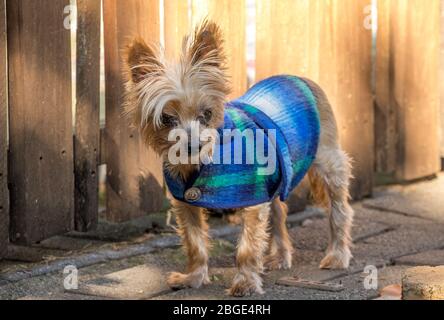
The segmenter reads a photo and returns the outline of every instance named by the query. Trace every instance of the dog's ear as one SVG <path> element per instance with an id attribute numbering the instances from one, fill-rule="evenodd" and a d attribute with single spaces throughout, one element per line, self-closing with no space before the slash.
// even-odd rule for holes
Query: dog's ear
<path id="1" fill-rule="evenodd" d="M 190 63 L 194 65 L 200 64 L 209 65 L 217 67 L 222 67 L 225 65 L 226 59 L 223 46 L 223 35 L 218 25 L 212 21 L 204 20 L 195 30 L 193 37 L 188 37 L 184 39 L 184 48 L 185 54 L 188 58 Z"/>
<path id="2" fill-rule="evenodd" d="M 150 75 L 154 75 L 159 73 L 163 68 L 162 64 L 159 60 L 155 50 L 151 47 L 146 44 L 141 38 L 136 38 L 126 49 L 126 63 L 129 69 L 129 73 L 132 81 L 136 84 L 140 82 Z"/>

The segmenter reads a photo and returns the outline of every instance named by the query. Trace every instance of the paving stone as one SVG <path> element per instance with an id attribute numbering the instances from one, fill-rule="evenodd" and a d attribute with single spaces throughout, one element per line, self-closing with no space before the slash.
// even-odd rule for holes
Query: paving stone
<path id="1" fill-rule="evenodd" d="M 292 228 L 291 232 L 297 249 L 294 256 L 294 265 L 291 271 L 275 271 L 265 274 L 264 279 L 266 291 L 265 296 L 254 296 L 255 299 L 369 299 L 378 297 L 380 289 L 388 285 L 401 283 L 401 275 L 405 267 L 383 267 L 390 263 L 390 259 L 393 254 L 397 254 L 418 248 L 418 243 L 411 248 L 406 244 L 399 250 L 387 248 L 383 238 L 379 238 L 394 231 L 405 223 L 411 230 L 423 225 L 433 229 L 432 235 L 440 231 L 440 227 L 435 227 L 421 219 L 411 218 L 364 208 L 358 205 L 356 209 L 356 221 L 354 229 L 355 238 L 358 238 L 358 242 L 353 250 L 354 257 L 351 262 L 350 271 L 321 270 L 317 267 L 324 255 L 323 251 L 328 243 L 328 219 L 314 220 L 309 226 Z M 223 290 L 229 287 L 236 270 L 232 268 L 211 268 L 210 273 L 216 276 L 217 281 L 200 290 L 183 290 L 156 297 L 156 299 L 200 299 L 204 297 L 211 297 L 217 299 L 232 299 L 224 294 Z M 287 288 L 275 285 L 277 279 L 287 275 L 296 276 L 315 281 L 339 281 L 346 285 L 344 292 L 335 294 L 312 290 L 306 290 L 298 288 Z M 363 285 L 362 272 L 367 265 L 373 265 L 379 268 L 379 286 L 377 290 L 366 290 Z M 395 240 L 402 237 L 404 233 L 394 234 Z M 375 239 L 374 243 L 369 244 L 365 241 L 371 241 Z M 419 237 L 420 242 L 426 237 Z"/>
<path id="2" fill-rule="evenodd" d="M 402 280 L 402 286 L 403 292 L 402 296 L 403 300 L 444 300 L 444 266 L 439 267 L 418 267 L 407 269 L 404 273 Z"/>
<path id="3" fill-rule="evenodd" d="M 402 275 L 404 271 L 408 269 L 408 266 L 399 266 L 393 265 L 395 266 L 389 266 L 382 268 L 378 268 L 378 286 L 379 290 L 380 290 L 390 285 L 397 284 L 401 285 L 402 281 Z"/>
<path id="4" fill-rule="evenodd" d="M 79 283 L 79 290 L 75 291 L 76 294 L 93 295 L 114 299 L 145 299 L 171 291 L 168 287 L 166 281 L 167 274 L 172 271 L 180 271 L 185 269 L 186 260 L 181 249 L 163 249 L 156 252 L 126 259 L 118 260 L 106 264 L 93 266 L 80 270 L 84 276 L 86 271 L 91 274 Z"/>
<path id="5" fill-rule="evenodd" d="M 314 250 L 323 251 L 327 248 L 329 240 L 329 230 L 328 221 L 327 217 L 322 219 L 315 220 L 307 226 L 302 226 L 290 229 L 290 235 L 296 248 L 307 250 Z M 357 242 L 388 231 L 393 230 L 393 226 L 376 221 L 372 221 L 368 219 L 363 219 L 357 214 L 352 231 L 352 236 L 356 243 Z"/>
<path id="6" fill-rule="evenodd" d="M 276 285 L 277 280 L 283 277 L 294 276 L 313 281 L 330 281 L 338 283 L 344 278 L 361 273 L 364 268 L 369 262 L 353 259 L 350 270 L 319 270 L 319 264 L 323 256 L 322 252 L 316 251 L 297 250 L 295 253 L 293 266 L 291 270 L 287 270 L 267 272 L 263 277 L 264 283 L 265 295 L 255 295 L 252 297 L 246 297 L 242 299 L 278 300 L 285 299 L 293 299 L 297 300 L 304 299 L 327 299 L 350 298 L 353 294 L 348 287 L 346 292 L 336 295 L 334 293 L 317 290 L 310 290 L 298 288 L 290 288 L 283 286 Z M 229 288 L 236 273 L 236 268 L 232 267 L 212 267 L 209 271 L 212 283 L 200 289 L 188 289 L 176 291 L 152 298 L 161 300 L 170 299 L 174 300 L 217 299 L 234 299 L 226 295 L 225 290 Z M 371 263 L 378 265 L 378 262 Z M 361 298 L 367 298 L 367 295 Z"/>
<path id="7" fill-rule="evenodd" d="M 419 266 L 439 266 L 444 265 L 444 250 L 430 250 L 432 251 L 427 251 L 401 257 L 394 259 L 394 263 L 402 265 Z"/>
<path id="8" fill-rule="evenodd" d="M 215 299 L 220 300 L 235 300 L 239 301 L 246 300 L 262 300 L 266 301 L 275 300 L 334 300 L 350 298 L 360 299 L 366 299 L 368 296 L 359 296 L 353 291 L 348 291 L 347 288 L 344 292 L 336 293 L 311 289 L 295 288 L 275 285 L 274 283 L 266 283 L 264 284 L 265 295 L 256 295 L 239 298 L 235 298 L 227 295 L 225 290 L 229 287 L 219 283 L 204 287 L 200 289 L 192 289 L 182 290 L 159 296 L 152 298 L 158 300 L 211 300 Z"/>
<path id="9" fill-rule="evenodd" d="M 81 289 L 83 285 L 97 278 L 102 278 L 104 275 L 118 272 L 124 270 L 143 265 L 155 265 L 160 269 L 165 270 L 165 274 L 177 268 L 181 270 L 185 266 L 170 258 L 170 250 L 164 249 L 161 255 L 154 253 L 132 257 L 124 259 L 109 261 L 105 263 L 97 264 L 78 269 L 79 283 Z M 51 299 L 56 296 L 64 295 L 66 294 L 63 283 L 65 276 L 62 271 L 58 271 L 49 274 L 33 277 L 10 283 L 0 283 L 0 300 L 4 299 L 11 300 L 25 298 L 30 299 L 33 297 L 44 299 Z"/>
<path id="10" fill-rule="evenodd" d="M 384 259 L 391 261 L 402 256 L 414 254 L 423 251 L 435 250 L 441 247 L 444 242 L 444 225 L 433 223 L 427 223 L 420 226 L 406 225 L 389 232 L 375 236 L 357 244 L 353 250 L 354 254 L 361 257 L 366 256 L 370 258 L 375 258 Z"/>
<path id="11" fill-rule="evenodd" d="M 85 294 L 117 299 L 146 299 L 159 294 L 170 291 L 165 280 L 166 274 L 159 268 L 155 266 L 142 265 L 103 276 L 90 281 L 82 285 L 78 290 L 72 292 L 75 293 Z"/>
<path id="12" fill-rule="evenodd" d="M 326 212 L 324 210 L 317 207 L 309 206 L 304 211 L 293 214 L 290 214 L 287 219 L 287 224 L 292 226 L 304 224 L 302 223 L 308 219 L 314 220 L 317 219 L 321 219 L 325 217 L 326 216 Z"/>
<path id="13" fill-rule="evenodd" d="M 429 224 L 434 222 L 420 217 L 416 217 L 404 215 L 399 214 L 388 211 L 379 210 L 366 207 L 361 203 L 357 203 L 353 205 L 356 219 L 362 220 L 361 224 L 362 223 L 378 222 L 391 227 L 396 228 L 402 226 L 414 226 L 418 228 L 425 224 Z"/>
<path id="14" fill-rule="evenodd" d="M 327 281 L 336 279 L 360 272 L 368 265 L 383 266 L 386 262 L 385 260 L 373 259 L 365 256 L 361 257 L 355 255 L 351 262 L 348 270 L 327 270 L 319 269 L 319 265 L 325 254 L 323 252 L 317 251 L 297 250 L 294 255 L 293 262 L 293 267 L 291 271 L 274 271 L 267 274 L 267 278 L 275 282 L 280 278 L 287 276 L 297 276 L 304 279 L 315 281 Z"/>
<path id="15" fill-rule="evenodd" d="M 14 283 L 6 284 L 0 286 L 0 300 L 13 300 L 20 299 L 25 297 L 32 298 L 30 297 L 52 298 L 52 297 L 62 293 L 64 289 L 63 286 L 63 274 L 53 274 L 40 277 L 36 277 Z"/>
<path id="16" fill-rule="evenodd" d="M 289 234 L 296 249 L 303 250 L 319 251 L 323 251 L 327 248 L 329 235 L 328 234 L 328 223 L 327 219 L 322 219 L 318 220 L 314 220 L 312 224 L 307 227 L 296 227 L 289 230 Z"/>
<path id="17" fill-rule="evenodd" d="M 371 275 L 376 277 L 376 282 L 370 282 L 367 277 L 371 274 L 363 272 L 357 273 L 340 279 L 346 289 L 342 294 L 341 299 L 353 300 L 362 299 L 375 299 L 379 297 L 382 290 L 388 286 L 393 285 L 401 285 L 402 273 L 406 268 L 401 266 L 388 266 L 384 267 L 377 267 L 377 273 Z M 376 289 L 372 286 L 368 286 L 368 284 L 376 285 Z"/>
<path id="18" fill-rule="evenodd" d="M 440 222 L 444 222 L 444 175 L 440 174 L 437 179 L 422 182 L 406 186 L 399 186 L 383 188 L 380 192 L 375 192 L 374 198 L 363 201 L 364 205 L 373 208 L 378 208 L 384 210 L 389 210 L 407 215 L 425 218 Z"/>
<path id="19" fill-rule="evenodd" d="M 311 300 L 315 299 L 324 300 L 367 300 L 379 297 L 380 290 L 389 285 L 402 283 L 401 282 L 402 271 L 406 269 L 402 267 L 381 267 L 377 268 L 377 276 L 378 278 L 376 290 L 371 288 L 366 289 L 365 285 L 365 279 L 368 275 L 368 273 L 359 272 L 338 278 L 332 281 L 343 285 L 345 289 L 343 291 L 334 293 L 317 290 L 308 290 L 294 289 L 283 292 L 278 288 L 269 293 L 270 295 L 275 294 L 278 298 L 287 299 L 307 299 Z"/>
<path id="20" fill-rule="evenodd" d="M 48 269 L 50 273 L 40 274 L 26 278 L 18 278 L 12 283 L 6 282 L 14 277 L 4 277 L 0 287 L 0 299 L 68 299 L 191 299 L 233 299 L 224 292 L 229 287 L 236 272 L 235 263 L 235 251 L 239 227 L 229 227 L 218 230 L 214 235 L 225 239 L 215 241 L 210 254 L 210 276 L 212 283 L 200 289 L 189 289 L 171 292 L 166 284 L 166 276 L 168 272 L 185 270 L 186 258 L 181 248 L 177 247 L 178 237 L 158 237 L 153 233 L 146 234 L 147 229 L 153 226 L 151 221 L 146 220 L 139 226 L 132 224 L 125 226 L 114 232 L 111 225 L 108 236 L 105 229 L 101 233 L 84 237 L 80 234 L 70 235 L 69 240 L 74 239 L 72 243 L 61 244 L 59 239 L 40 244 L 49 247 L 82 252 L 63 260 L 75 262 L 80 256 L 79 283 L 80 289 L 75 294 L 65 292 L 63 285 L 64 276 L 60 268 L 60 261 L 50 261 L 46 267 L 54 265 L 59 267 Z M 265 300 L 282 299 L 378 299 L 380 289 L 390 285 L 401 284 L 402 274 L 409 266 L 406 264 L 439 264 L 442 259 L 444 236 L 444 223 L 431 221 L 429 216 L 415 216 L 403 212 L 393 213 L 392 208 L 370 209 L 357 202 L 354 206 L 356 214 L 353 236 L 355 240 L 350 270 L 320 270 L 318 267 L 328 243 L 328 220 L 319 214 L 310 218 L 312 222 L 301 225 L 306 219 L 298 220 L 290 230 L 296 249 L 292 270 L 268 272 L 264 276 L 265 295 L 261 296 L 245 297 Z M 344 284 L 345 290 L 339 293 L 334 293 L 308 289 L 287 287 L 276 285 L 278 279 L 286 276 L 298 276 L 307 280 L 336 282 Z M 374 290 L 366 290 L 363 283 L 367 275 L 362 273 L 365 267 L 374 264 L 378 269 L 378 288 Z M 16 271 L 29 270 L 7 261 L 0 263 L 0 280 L 5 274 L 10 275 Z M 97 239 L 112 241 L 98 250 L 95 246 Z M 410 192 L 411 187 L 399 187 L 390 189 L 392 193 L 396 191 L 403 193 Z M 427 207 L 429 202 L 424 196 L 415 208 Z M 147 237 L 152 237 L 149 247 L 138 243 Z M 165 239 L 169 239 L 167 243 L 169 249 L 165 249 Z M 94 243 L 91 247 L 87 246 L 90 241 Z M 159 221 L 165 218 L 159 214 Z M 122 244 L 115 241 L 127 241 Z M 420 186 L 420 191 L 426 186 Z"/>
<path id="21" fill-rule="evenodd" d="M 65 293 L 61 293 L 59 294 L 44 296 L 26 296 L 18 299 L 16 300 L 35 301 L 74 301 L 81 300 L 79 301 L 96 300 L 113 300 L 108 298 L 103 297 L 93 296 L 78 294 Z"/>

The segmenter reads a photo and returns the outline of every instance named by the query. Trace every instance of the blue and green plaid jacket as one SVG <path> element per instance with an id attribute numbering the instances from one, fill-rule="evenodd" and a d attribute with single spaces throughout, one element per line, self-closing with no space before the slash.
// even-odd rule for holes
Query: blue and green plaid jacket
<path id="1" fill-rule="evenodd" d="M 291 192 L 302 180 L 311 166 L 316 156 L 319 141 L 320 129 L 320 122 L 316 99 L 306 82 L 299 77 L 286 75 L 272 77 L 260 82 L 254 86 L 243 96 L 226 104 L 224 125 L 219 131 L 221 138 L 225 129 L 238 129 L 242 131 L 248 128 L 253 130 L 262 129 L 266 132 L 270 129 L 275 129 L 276 138 L 270 147 L 272 152 L 276 152 L 277 166 L 273 174 L 262 175 L 263 169 L 268 165 L 260 164 L 254 156 L 254 164 L 247 164 L 246 145 L 244 139 L 242 164 L 234 164 L 234 142 L 224 144 L 222 138 L 215 153 L 215 157 L 223 158 L 228 149 L 231 149 L 231 164 L 226 164 L 221 160 L 216 164 L 203 165 L 187 182 L 180 179 L 174 179 L 164 170 L 166 183 L 172 195 L 178 200 L 200 207 L 211 209 L 233 209 L 246 207 L 268 202 L 279 196 L 281 200 L 285 201 Z M 267 150 L 269 139 L 264 139 L 265 150 Z"/>

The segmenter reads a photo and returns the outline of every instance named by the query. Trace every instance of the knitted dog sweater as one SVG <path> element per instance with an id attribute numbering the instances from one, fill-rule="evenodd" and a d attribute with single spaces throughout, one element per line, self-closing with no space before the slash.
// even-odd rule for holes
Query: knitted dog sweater
<path id="1" fill-rule="evenodd" d="M 235 159 L 234 140 L 228 142 L 221 138 L 215 151 L 214 157 L 219 159 L 218 164 L 201 165 L 188 181 L 184 181 L 180 178 L 173 178 L 164 170 L 165 180 L 172 195 L 178 200 L 200 207 L 211 209 L 233 209 L 247 207 L 269 202 L 279 196 L 282 201 L 286 201 L 293 189 L 301 182 L 315 159 L 319 142 L 320 122 L 317 103 L 312 91 L 304 80 L 295 76 L 284 75 L 265 79 L 254 86 L 241 97 L 226 104 L 224 123 L 218 130 L 220 137 L 230 130 L 236 129 L 242 132 L 249 128 L 258 138 L 258 129 L 265 133 L 263 138 L 265 150 L 276 153 L 276 170 L 270 174 L 263 174 L 266 164 L 259 162 L 255 153 L 253 161 L 247 163 L 247 159 L 251 154 L 251 146 L 244 138 L 242 144 L 242 163 Z M 270 129 L 274 129 L 274 139 L 268 139 Z M 228 163 L 222 159 L 230 159 Z M 257 148 L 255 143 L 253 149 Z"/>

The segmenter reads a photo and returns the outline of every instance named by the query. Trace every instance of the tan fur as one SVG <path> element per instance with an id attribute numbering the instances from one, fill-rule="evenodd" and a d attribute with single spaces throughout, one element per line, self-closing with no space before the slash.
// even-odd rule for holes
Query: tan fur
<path id="1" fill-rule="evenodd" d="M 286 223 L 288 211 L 287 205 L 276 198 L 271 204 L 271 213 L 270 217 L 271 231 L 271 235 L 268 254 L 265 260 L 267 269 L 269 270 L 290 269 L 292 265 L 292 260 L 293 248 L 291 240 L 289 236 Z"/>
<path id="2" fill-rule="evenodd" d="M 351 231 L 354 213 L 349 203 L 349 182 L 352 177 L 351 170 L 351 161 L 347 154 L 341 149 L 338 138 L 337 126 L 333 111 L 325 94 L 319 86 L 312 81 L 306 79 L 317 100 L 320 114 L 321 124 L 321 136 L 317 156 L 309 172 L 309 176 L 312 187 L 312 193 L 316 202 L 327 209 L 329 217 L 330 233 L 330 242 L 328 247 L 326 256 L 321 262 L 320 267 L 324 269 L 339 269 L 348 268 L 352 256 L 350 251 L 351 241 Z"/>
<path id="3" fill-rule="evenodd" d="M 247 208 L 241 211 L 243 223 L 243 227 L 238 246 L 237 261 L 238 272 L 233 281 L 232 287 L 228 291 L 230 295 L 241 297 L 246 295 L 250 295 L 256 293 L 263 294 L 262 285 L 262 280 L 260 275 L 263 271 L 263 261 L 264 255 L 267 249 L 269 236 L 267 231 L 270 209 L 268 204 Z"/>
<path id="4" fill-rule="evenodd" d="M 172 127 L 163 119 L 173 117 L 174 127 L 187 130 L 191 122 L 200 119 L 205 111 L 211 110 L 212 116 L 210 121 L 200 122 L 201 129 L 216 129 L 223 123 L 224 111 L 224 104 L 230 91 L 225 70 L 226 59 L 223 49 L 223 39 L 219 27 L 210 21 L 204 21 L 191 36 L 184 38 L 182 52 L 177 62 L 165 61 L 163 52 L 148 45 L 140 39 L 135 40 L 127 49 L 126 59 L 127 69 L 125 73 L 127 77 L 125 104 L 125 109 L 133 124 L 139 128 L 146 144 L 154 149 L 163 159 L 166 168 L 172 176 L 180 176 L 186 179 L 190 174 L 199 169 L 199 165 L 174 165 L 169 163 L 167 155 L 170 148 L 174 143 L 167 140 Z M 349 181 L 351 177 L 350 159 L 340 148 L 336 123 L 332 109 L 323 91 L 313 82 L 306 79 L 317 100 L 321 121 L 321 133 L 319 150 L 315 161 L 309 173 L 314 199 L 329 211 L 330 231 L 330 241 L 326 256 L 321 263 L 321 268 L 347 268 L 351 257 L 350 249 L 351 241 L 350 231 L 353 217 L 353 211 L 349 204 Z M 291 269 L 293 248 L 286 225 L 288 207 L 277 198 L 274 202 L 240 210 L 243 226 L 238 246 L 237 259 L 238 272 L 228 293 L 234 296 L 241 296 L 257 293 L 263 293 L 261 275 L 265 266 L 269 269 Z M 204 210 L 172 199 L 170 214 L 175 214 L 179 226 L 178 230 L 188 257 L 188 265 L 186 273 L 171 273 L 168 278 L 168 284 L 174 288 L 192 287 L 197 288 L 209 282 L 208 271 L 208 227 Z M 209 137 L 203 144 L 215 144 L 214 140 Z"/>
<path id="5" fill-rule="evenodd" d="M 191 287 L 198 288 L 203 284 L 211 283 L 208 276 L 208 226 L 206 217 L 203 209 L 192 206 L 172 199 L 172 213 L 175 214 L 178 225 L 178 232 L 181 237 L 188 259 L 187 274 L 183 274 L 175 272 L 171 273 L 168 278 L 168 283 L 171 287 L 176 288 Z"/>
<path id="6" fill-rule="evenodd" d="M 163 52 L 146 44 L 141 39 L 136 39 L 126 50 L 126 63 L 128 67 L 125 71 L 127 80 L 125 102 L 125 112 L 135 126 L 139 128 L 145 143 L 156 151 L 165 161 L 169 150 L 174 143 L 168 140 L 168 134 L 171 128 L 162 126 L 162 116 L 167 115 L 174 116 L 179 122 L 178 128 L 188 130 L 191 122 L 196 120 L 207 110 L 211 110 L 213 115 L 210 121 L 200 127 L 201 130 L 208 129 L 217 129 L 223 123 L 224 115 L 224 105 L 230 92 L 228 79 L 225 73 L 226 58 L 224 53 L 221 32 L 217 25 L 205 20 L 196 30 L 193 35 L 184 38 L 182 52 L 178 61 L 166 61 Z M 173 175 L 180 175 L 184 177 L 197 168 L 193 166 L 181 166 L 177 168 L 170 166 Z"/>

